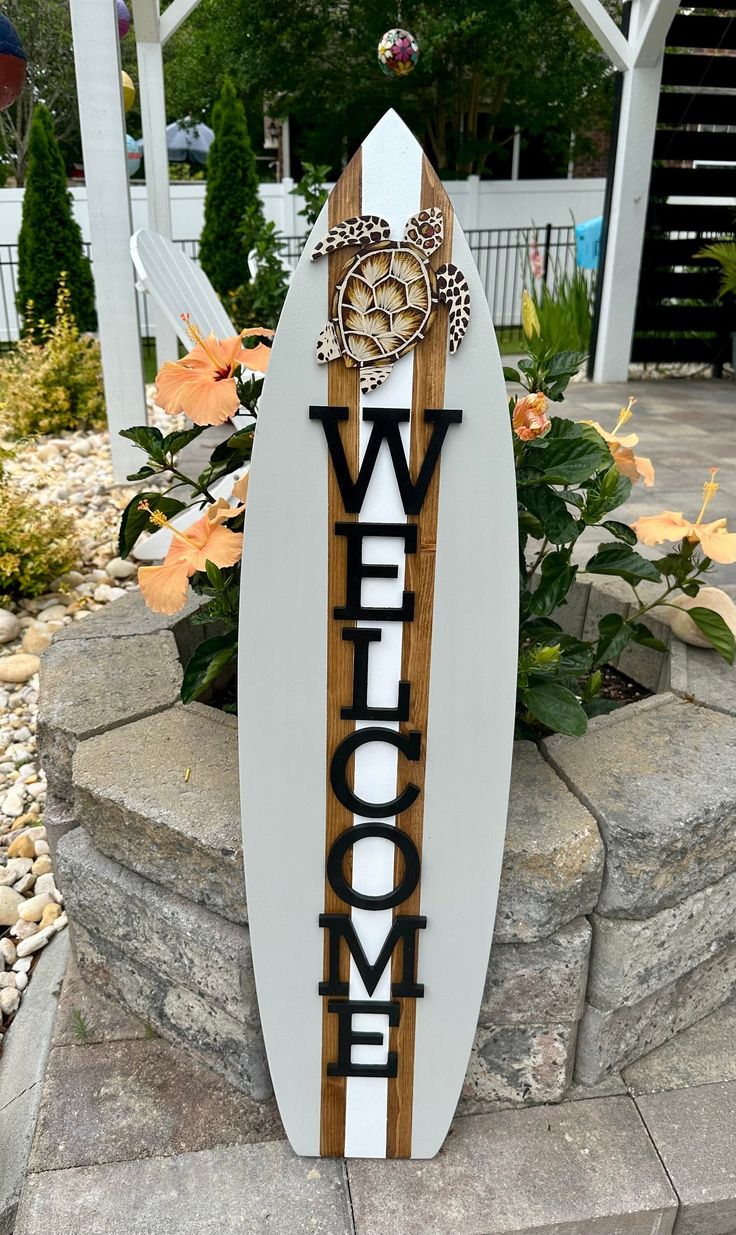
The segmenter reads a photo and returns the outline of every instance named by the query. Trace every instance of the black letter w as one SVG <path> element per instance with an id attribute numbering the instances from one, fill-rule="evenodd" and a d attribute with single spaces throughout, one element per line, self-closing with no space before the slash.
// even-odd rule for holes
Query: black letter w
<path id="1" fill-rule="evenodd" d="M 449 427 L 462 421 L 462 411 L 447 409 L 424 409 L 424 421 L 434 427 L 416 481 L 412 482 L 401 436 L 399 425 L 408 421 L 411 415 L 407 409 L 382 408 L 367 408 L 363 410 L 363 421 L 374 424 L 357 479 L 352 479 L 337 422 L 348 420 L 348 407 L 310 406 L 309 419 L 322 421 L 324 431 L 345 511 L 349 513 L 360 513 L 383 440 L 387 441 L 405 514 L 416 515 L 420 512 Z"/>

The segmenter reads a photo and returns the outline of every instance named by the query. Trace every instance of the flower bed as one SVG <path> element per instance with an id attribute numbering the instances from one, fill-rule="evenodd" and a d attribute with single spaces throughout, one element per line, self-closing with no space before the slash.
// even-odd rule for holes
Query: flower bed
<path id="1" fill-rule="evenodd" d="M 666 657 L 640 644 L 627 649 L 618 663 L 656 696 L 592 721 L 583 738 L 555 737 L 516 745 L 507 838 L 492 957 L 462 1104 L 468 1110 L 562 1100 L 573 1076 L 592 1084 L 706 1014 L 736 990 L 736 925 L 729 907 L 736 869 L 736 777 L 727 758 L 736 740 L 736 692 L 732 672 L 714 653 L 674 642 Z M 49 788 L 46 825 L 83 975 L 245 1092 L 264 1099 L 270 1090 L 251 969 L 240 838 L 236 718 L 200 704 L 180 705 L 181 661 L 192 653 L 192 631 L 185 616 L 157 617 L 133 594 L 61 633 L 44 657 L 39 735 Z M 559 616 L 577 638 L 605 613 L 629 611 L 628 589 L 618 581 L 577 583 Z"/>

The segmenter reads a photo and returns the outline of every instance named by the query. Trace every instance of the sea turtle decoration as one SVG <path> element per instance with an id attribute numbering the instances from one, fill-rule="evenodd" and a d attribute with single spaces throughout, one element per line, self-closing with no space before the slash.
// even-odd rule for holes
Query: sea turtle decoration
<path id="1" fill-rule="evenodd" d="M 469 323 L 470 301 L 469 287 L 460 269 L 447 262 L 434 271 L 428 259 L 442 244 L 444 231 L 442 210 L 432 206 L 409 218 L 402 241 L 390 241 L 390 223 L 375 214 L 351 217 L 333 226 L 312 252 L 312 261 L 345 247 L 354 246 L 359 250 L 341 270 L 335 289 L 331 317 L 317 339 L 316 360 L 324 364 L 342 357 L 346 366 L 359 368 L 361 392 L 368 393 L 386 381 L 396 361 L 414 348 L 424 338 L 433 321 L 438 303 L 446 304 L 449 312 L 449 352 L 457 351 Z"/>

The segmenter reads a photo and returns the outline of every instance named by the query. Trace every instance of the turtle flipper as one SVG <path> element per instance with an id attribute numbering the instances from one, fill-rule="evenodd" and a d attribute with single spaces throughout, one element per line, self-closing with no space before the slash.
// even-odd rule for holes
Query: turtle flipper
<path id="1" fill-rule="evenodd" d="M 333 226 L 312 251 L 311 260 L 315 260 L 331 252 L 350 246 L 359 247 L 390 240 L 390 224 L 380 216 L 364 215 L 349 218 Z"/>
<path id="2" fill-rule="evenodd" d="M 446 263 L 436 271 L 438 294 L 439 301 L 447 305 L 449 316 L 449 350 L 452 355 L 458 348 L 468 328 L 470 313 L 470 293 L 468 284 L 462 272 L 452 263 Z"/>
<path id="3" fill-rule="evenodd" d="M 365 394 L 370 393 L 386 381 L 393 369 L 393 364 L 387 364 L 379 366 L 365 366 L 360 369 L 360 384 L 361 392 Z"/>
<path id="4" fill-rule="evenodd" d="M 336 327 L 334 321 L 329 320 L 319 335 L 316 346 L 316 356 L 318 363 L 322 364 L 327 363 L 338 358 L 341 353 Z"/>
<path id="5" fill-rule="evenodd" d="M 428 257 L 437 250 L 443 242 L 444 234 L 444 220 L 442 210 L 438 207 L 429 207 L 410 217 L 407 221 L 404 234 L 404 239 L 421 250 Z"/>

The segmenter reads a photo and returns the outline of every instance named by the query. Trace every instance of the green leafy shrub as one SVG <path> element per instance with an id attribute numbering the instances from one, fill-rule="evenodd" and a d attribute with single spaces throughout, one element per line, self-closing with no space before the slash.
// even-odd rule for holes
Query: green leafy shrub
<path id="1" fill-rule="evenodd" d="M 0 598 L 32 597 L 44 593 L 55 578 L 72 568 L 79 561 L 79 549 L 74 530 L 75 518 L 58 505 L 43 504 L 6 474 L 0 453 Z"/>
<path id="2" fill-rule="evenodd" d="M 273 223 L 265 223 L 261 218 L 261 230 L 255 242 L 254 247 L 258 268 L 256 276 L 229 295 L 228 314 L 239 328 L 247 328 L 254 325 L 275 328 L 285 299 L 287 288 L 286 275 L 281 261 L 279 238 Z M 249 219 L 247 226 L 252 236 L 252 225 Z"/>
<path id="3" fill-rule="evenodd" d="M 726 533 L 724 520 L 702 521 L 719 485 L 711 478 L 705 482 L 701 511 L 692 521 L 670 511 L 629 524 L 613 517 L 636 481 L 654 482 L 651 460 L 633 455 L 638 436 L 620 432 L 632 417 L 632 399 L 609 433 L 594 421 L 575 422 L 549 413 L 551 405 L 563 401 L 567 386 L 585 359 L 584 351 L 557 351 L 544 336 L 532 299 L 525 293 L 521 314 L 528 353 L 505 376 L 525 387 L 524 395 L 509 397 L 517 491 L 520 608 L 516 722 L 516 735 L 534 740 L 549 731 L 578 736 L 586 731 L 588 718 L 618 705 L 601 697 L 602 669 L 632 643 L 661 651 L 665 650 L 642 619 L 657 606 L 671 604 L 673 596 L 695 597 L 713 560 L 736 563 L 736 535 Z M 231 490 L 239 505 L 213 498 L 212 485 L 250 460 L 257 423 L 254 392 L 234 370 L 235 394 L 256 420 L 218 444 L 198 477 L 189 477 L 179 469 L 177 453 L 204 430 L 202 426 L 165 435 L 148 425 L 127 429 L 122 434 L 146 452 L 146 463 L 130 480 L 167 477 L 168 488 L 134 496 L 122 516 L 118 551 L 126 557 L 149 524 L 163 526 L 186 505 L 176 494 L 187 483 L 202 514 L 171 546 L 163 566 L 144 567 L 138 577 L 145 600 L 155 612 L 174 613 L 184 606 L 189 586 L 205 601 L 192 621 L 216 624 L 220 631 L 200 644 L 185 667 L 181 695 L 185 703 L 212 691 L 227 710 L 235 709 L 232 686 L 238 651 L 238 610 L 247 477 L 240 478 Z M 631 586 L 632 603 L 628 615 L 604 614 L 592 639 L 569 636 L 557 620 L 580 568 L 573 558 L 580 536 L 593 527 L 602 539 L 583 568 L 587 573 L 621 579 Z M 733 665 L 736 642 L 724 619 L 711 609 L 696 606 L 687 613 L 722 657 Z M 650 546 L 666 541 L 668 551 L 651 561 L 636 550 L 637 542 Z M 637 590 L 642 582 L 658 585 L 655 597 L 645 599 Z"/>
<path id="4" fill-rule="evenodd" d="M 729 294 L 736 294 L 736 240 L 723 240 L 706 246 L 697 253 L 696 257 L 706 257 L 715 260 L 721 267 L 721 282 L 719 290 L 719 299 Z"/>
<path id="5" fill-rule="evenodd" d="M 71 295 L 66 276 L 61 273 L 52 323 L 39 319 L 33 332 L 21 339 L 17 347 L 0 364 L 0 428 L 7 437 L 15 438 L 92 427 L 102 427 L 106 420 L 99 342 L 81 335 L 71 311 Z"/>
<path id="6" fill-rule="evenodd" d="M 303 162 L 303 175 L 291 191 L 294 196 L 301 196 L 304 200 L 304 207 L 297 213 L 305 219 L 310 228 L 314 225 L 328 197 L 328 190 L 323 186 L 330 170 L 329 165 L 315 164 Z"/>
<path id="7" fill-rule="evenodd" d="M 554 352 L 574 351 L 587 352 L 589 347 L 592 321 L 590 288 L 585 274 L 577 268 L 574 273 L 556 272 L 552 291 L 545 281 L 538 287 L 532 282 L 531 294 L 537 311 L 542 337 Z"/>
<path id="8" fill-rule="evenodd" d="M 516 468 L 520 551 L 520 617 L 517 708 L 517 736 L 535 739 L 545 729 L 575 736 L 586 732 L 588 717 L 618 706 L 600 697 L 603 667 L 632 643 L 664 652 L 665 648 L 641 619 L 655 607 L 670 604 L 674 595 L 696 596 L 712 561 L 705 550 L 718 541 L 718 525 L 702 524 L 703 515 L 719 486 L 711 479 L 705 483 L 701 513 L 693 523 L 669 512 L 641 519 L 631 526 L 611 516 L 627 499 L 636 480 L 654 481 L 650 459 L 635 457 L 636 434 L 619 434 L 631 417 L 632 399 L 610 434 L 595 422 L 576 422 L 548 415 L 548 401 L 560 402 L 570 380 L 585 358 L 584 353 L 556 352 L 548 342 L 531 298 L 525 293 L 523 319 L 529 352 L 516 369 L 505 369 L 507 379 L 521 382 L 528 394 L 510 399 Z M 627 617 L 614 613 L 601 617 L 595 638 L 581 640 L 565 633 L 553 615 L 564 605 L 580 567 L 572 562 L 576 544 L 587 528 L 596 528 L 606 538 L 581 569 L 588 574 L 620 578 L 630 586 L 632 605 Z M 733 665 L 736 646 L 731 631 L 719 615 L 705 608 L 689 609 L 691 618 L 721 656 Z M 637 541 L 650 545 L 666 540 L 673 543 L 670 551 L 651 561 L 636 551 Z M 637 590 L 642 582 L 659 585 L 656 597 L 645 601 Z M 734 561 L 727 545 L 721 542 L 719 561 Z"/>
<path id="9" fill-rule="evenodd" d="M 231 80 L 226 77 L 218 101 L 213 109 L 212 124 L 215 135 L 208 157 L 204 219 L 199 256 L 201 264 L 216 291 L 223 299 L 249 280 L 247 256 L 262 233 L 263 219 L 259 193 L 259 181 L 244 109 Z"/>
<path id="10" fill-rule="evenodd" d="M 83 255 L 81 232 L 72 212 L 72 200 L 67 185 L 64 163 L 55 135 L 52 117 L 42 105 L 36 104 L 31 130 L 21 226 L 18 243 L 18 286 L 16 302 L 20 314 L 25 316 L 24 333 L 37 338 L 41 323 L 53 321 L 62 273 L 66 273 L 69 292 L 69 308 L 82 331 L 96 330 L 95 296 L 90 261 Z M 33 306 L 32 314 L 27 312 L 29 303 Z"/>

